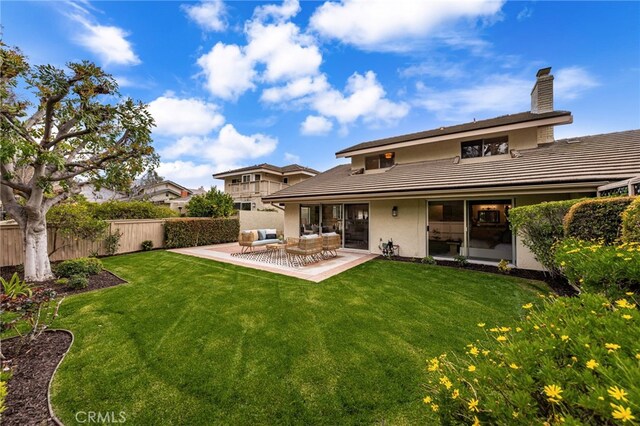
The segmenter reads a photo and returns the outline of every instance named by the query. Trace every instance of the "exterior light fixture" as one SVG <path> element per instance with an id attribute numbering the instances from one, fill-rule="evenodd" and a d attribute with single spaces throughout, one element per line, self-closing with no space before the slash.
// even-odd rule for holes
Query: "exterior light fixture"
<path id="1" fill-rule="evenodd" d="M 393 217 L 397 217 L 398 215 L 398 208 L 397 206 L 393 206 L 391 212 Z"/>
<path id="2" fill-rule="evenodd" d="M 392 152 L 388 152 L 384 154 L 385 159 L 392 159 L 394 155 L 394 153 Z"/>

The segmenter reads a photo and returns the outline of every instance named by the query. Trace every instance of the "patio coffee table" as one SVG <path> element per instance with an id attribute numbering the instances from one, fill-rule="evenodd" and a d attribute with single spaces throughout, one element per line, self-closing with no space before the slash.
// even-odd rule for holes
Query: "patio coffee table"
<path id="1" fill-rule="evenodd" d="M 266 250 L 264 257 L 264 261 L 281 265 L 290 265 L 289 258 L 286 252 L 287 245 L 284 243 L 276 243 L 272 244 L 268 244 L 265 246 Z"/>

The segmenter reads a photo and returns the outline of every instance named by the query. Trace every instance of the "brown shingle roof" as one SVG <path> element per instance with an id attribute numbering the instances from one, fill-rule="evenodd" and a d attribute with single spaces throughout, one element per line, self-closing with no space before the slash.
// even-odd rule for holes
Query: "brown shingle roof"
<path id="1" fill-rule="evenodd" d="M 399 164 L 383 172 L 351 175 L 351 164 L 341 165 L 291 187 L 284 189 L 264 198 L 268 201 L 331 195 L 343 195 L 384 194 L 385 192 L 447 190 L 526 185 L 539 185 L 557 183 L 574 183 L 625 179 L 640 174 L 640 130 L 628 131 L 560 140 L 552 144 L 520 151 L 521 157 L 482 162 L 461 162 L 455 165 L 451 159 L 436 160 Z"/>
<path id="2" fill-rule="evenodd" d="M 320 172 L 311 168 L 305 167 L 297 164 L 293 164 L 281 167 L 266 163 L 235 169 L 222 172 L 214 174 L 213 177 L 220 175 L 225 175 L 231 173 L 240 173 L 260 169 L 264 169 L 271 170 L 278 173 L 286 173 L 298 171 L 304 171 L 316 174 L 320 173 Z"/>
<path id="3" fill-rule="evenodd" d="M 566 111 L 551 111 L 553 112 L 539 113 L 525 112 L 503 116 L 456 125 L 408 134 L 361 143 L 336 152 L 336 156 L 364 149 L 381 147 L 397 143 L 440 136 L 449 135 L 475 130 L 479 130 L 506 125 L 521 123 L 537 120 L 566 116 L 570 116 L 572 112 Z"/>

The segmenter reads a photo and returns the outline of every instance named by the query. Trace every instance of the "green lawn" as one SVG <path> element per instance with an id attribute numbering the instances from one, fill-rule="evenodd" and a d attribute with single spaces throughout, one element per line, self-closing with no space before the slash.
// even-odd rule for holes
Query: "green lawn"
<path id="1" fill-rule="evenodd" d="M 462 351 L 466 344 L 484 335 L 476 323 L 509 324 L 521 313 L 520 306 L 534 299 L 541 288 L 531 282 L 502 276 L 423 265 L 373 260 L 318 284 L 279 275 L 161 251 L 154 251 L 104 259 L 105 267 L 128 280 L 130 284 L 66 298 L 56 326 L 71 329 L 77 339 L 54 379 L 53 402 L 57 415 L 68 425 L 75 424 L 74 415 L 77 411 L 126 412 L 127 424 L 331 424 L 364 423 L 414 424 L 424 422 L 428 413 L 422 402 L 425 359 L 449 350 Z"/>

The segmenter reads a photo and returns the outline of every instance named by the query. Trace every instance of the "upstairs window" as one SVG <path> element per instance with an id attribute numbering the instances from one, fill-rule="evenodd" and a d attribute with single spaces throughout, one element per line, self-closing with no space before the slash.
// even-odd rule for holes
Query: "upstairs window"
<path id="1" fill-rule="evenodd" d="M 254 177 L 254 181 L 260 181 L 261 179 L 261 174 L 255 174 Z"/>
<path id="2" fill-rule="evenodd" d="M 283 179 L 283 183 L 286 184 L 288 184 L 289 180 L 288 181 L 288 177 L 284 177 Z"/>
<path id="3" fill-rule="evenodd" d="M 395 163 L 395 152 L 388 152 L 378 155 L 365 157 L 365 169 L 370 170 L 386 168 L 392 167 Z"/>
<path id="4" fill-rule="evenodd" d="M 242 183 L 246 183 L 250 182 L 251 176 L 251 175 L 246 174 L 248 175 L 242 175 Z"/>
<path id="5" fill-rule="evenodd" d="M 461 159 L 484 157 L 498 155 L 507 154 L 509 150 L 508 141 L 508 136 L 503 136 L 499 137 L 469 141 L 461 143 Z"/>
<path id="6" fill-rule="evenodd" d="M 238 184 L 240 183 L 240 179 L 238 178 L 232 178 L 231 180 L 231 184 Z"/>

